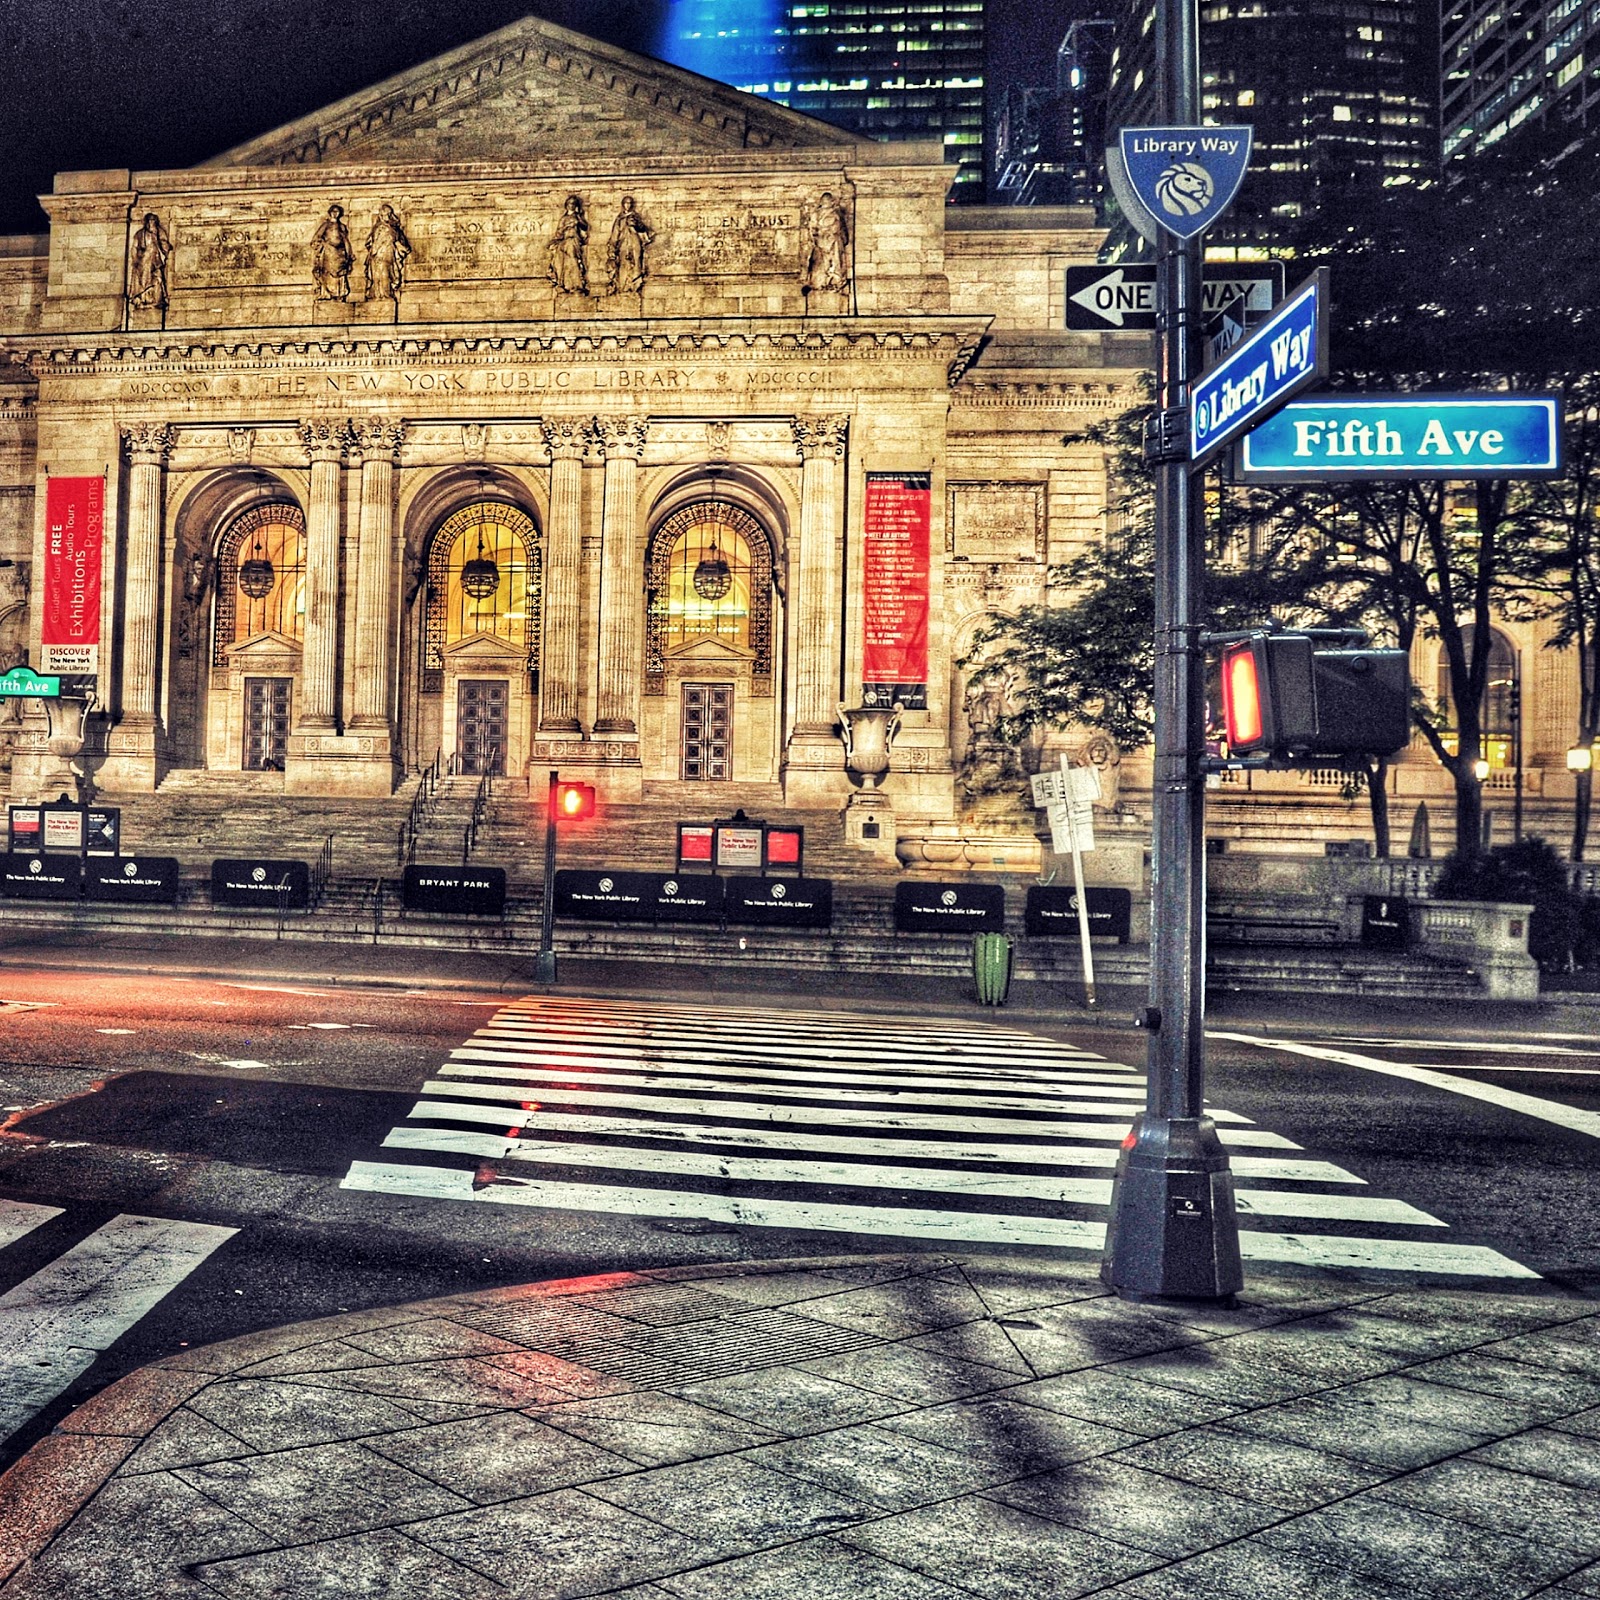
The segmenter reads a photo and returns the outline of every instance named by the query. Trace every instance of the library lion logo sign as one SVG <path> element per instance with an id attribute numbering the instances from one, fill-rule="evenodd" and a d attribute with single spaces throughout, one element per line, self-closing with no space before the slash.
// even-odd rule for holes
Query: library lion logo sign
<path id="1" fill-rule="evenodd" d="M 1212 203 L 1216 188 L 1208 171 L 1196 161 L 1176 162 L 1162 172 L 1156 183 L 1156 195 L 1165 212 L 1173 216 L 1191 217 L 1200 214 Z"/>

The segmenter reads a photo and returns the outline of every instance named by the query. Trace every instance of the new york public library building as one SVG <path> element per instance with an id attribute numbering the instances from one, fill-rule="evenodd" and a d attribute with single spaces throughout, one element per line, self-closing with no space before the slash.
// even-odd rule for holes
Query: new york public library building
<path id="1" fill-rule="evenodd" d="M 0 663 L 92 672 L 97 702 L 86 762 L 106 799 L 198 787 L 225 813 L 234 792 L 327 798 L 329 818 L 384 806 L 434 757 L 459 771 L 590 780 L 604 800 L 710 817 L 745 803 L 838 818 L 851 793 L 839 707 L 904 705 L 884 796 L 904 863 L 1034 871 L 1040 849 L 1027 799 L 973 800 L 992 703 L 968 693 L 957 660 L 984 614 L 1043 598 L 1045 568 L 1106 533 L 1106 461 L 1085 432 L 1135 401 L 1146 338 L 1064 332 L 1065 267 L 1092 262 L 1102 239 L 1088 211 L 945 208 L 953 170 L 936 144 L 882 144 L 530 18 L 189 170 L 63 172 L 44 201 L 48 235 L 0 240 Z M 11 701 L 3 714 L 13 801 L 53 795 L 62 780 L 39 703 Z M 1305 849 L 1306 826 L 1363 834 L 1365 811 L 1313 790 L 1285 794 L 1284 848 Z M 1121 773 L 1128 841 L 1143 840 L 1149 763 L 1134 758 Z M 1062 742 L 1105 761 L 1109 743 L 1087 731 Z"/>

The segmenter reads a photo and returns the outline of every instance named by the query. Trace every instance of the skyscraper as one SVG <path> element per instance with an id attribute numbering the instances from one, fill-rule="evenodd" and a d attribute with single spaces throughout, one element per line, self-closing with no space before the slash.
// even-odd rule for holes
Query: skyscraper
<path id="1" fill-rule="evenodd" d="M 1524 125 L 1560 118 L 1592 128 L 1600 117 L 1600 6 L 1583 0 L 1542 0 L 1508 7 L 1495 0 L 1459 0 L 1444 7 L 1442 47 L 1442 133 L 1446 164 L 1492 146 Z"/>
<path id="2" fill-rule="evenodd" d="M 657 52 L 666 60 L 869 136 L 892 139 L 937 138 L 960 169 L 950 198 L 974 203 L 984 198 L 984 0 L 803 0 L 674 0 Z"/>
<path id="3" fill-rule="evenodd" d="M 1008 86 L 996 121 L 993 199 L 1002 204 L 1100 206 L 1105 185 L 1104 160 L 1107 86 L 1115 22 L 1093 17 L 1072 23 L 1057 50 L 1055 83 L 1049 86 Z"/>

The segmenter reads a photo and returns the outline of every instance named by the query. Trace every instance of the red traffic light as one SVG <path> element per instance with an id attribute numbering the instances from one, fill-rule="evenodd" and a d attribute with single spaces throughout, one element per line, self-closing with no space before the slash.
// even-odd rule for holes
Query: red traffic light
<path id="1" fill-rule="evenodd" d="M 574 782 L 562 782 L 557 785 L 555 797 L 555 812 L 558 819 L 564 821 L 585 819 L 594 816 L 596 811 L 596 793 L 593 785 Z"/>
<path id="2" fill-rule="evenodd" d="M 1222 697 L 1227 743 L 1230 751 L 1246 752 L 1260 748 L 1264 742 L 1265 724 L 1262 701 L 1263 687 L 1256 651 L 1247 644 L 1224 651 L 1222 659 Z"/>

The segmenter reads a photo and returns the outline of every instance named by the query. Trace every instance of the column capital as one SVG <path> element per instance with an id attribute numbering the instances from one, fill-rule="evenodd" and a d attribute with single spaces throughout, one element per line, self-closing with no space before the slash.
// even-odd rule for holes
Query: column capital
<path id="1" fill-rule="evenodd" d="M 552 459 L 583 459 L 598 436 L 596 419 L 588 417 L 545 417 L 540 424 L 544 440 Z"/>
<path id="2" fill-rule="evenodd" d="M 345 449 L 351 437 L 350 424 L 343 419 L 312 419 L 300 423 L 297 432 L 311 462 L 342 462 Z"/>
<path id="3" fill-rule="evenodd" d="M 379 417 L 369 417 L 351 425 L 349 432 L 350 447 L 353 453 L 363 461 L 394 461 L 405 438 L 407 426 L 404 420 Z"/>
<path id="4" fill-rule="evenodd" d="M 790 420 L 798 451 L 803 460 L 823 456 L 840 461 L 843 457 L 849 422 L 848 415 L 838 414 L 821 416 L 797 416 Z"/>
<path id="5" fill-rule="evenodd" d="M 614 418 L 597 418 L 593 419 L 595 433 L 607 459 L 626 458 L 637 460 L 643 452 L 648 436 L 648 424 L 645 419 L 636 417 Z"/>
<path id="6" fill-rule="evenodd" d="M 175 441 L 175 430 L 171 424 L 155 422 L 133 423 L 122 429 L 123 445 L 131 464 L 165 466 Z"/>

